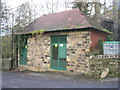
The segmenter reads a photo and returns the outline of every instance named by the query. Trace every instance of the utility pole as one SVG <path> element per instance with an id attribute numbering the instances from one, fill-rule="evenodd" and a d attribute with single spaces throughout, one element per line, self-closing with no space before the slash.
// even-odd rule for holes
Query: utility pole
<path id="1" fill-rule="evenodd" d="M 118 0 L 114 0 L 113 3 L 113 20 L 114 24 L 113 35 L 113 40 L 116 41 L 120 41 L 120 1 Z"/>
<path id="2" fill-rule="evenodd" d="M 14 64 L 13 66 L 14 62 L 14 32 L 13 28 L 14 24 L 13 26 L 14 22 L 14 15 L 15 14 L 11 13 L 12 17 L 12 28 L 11 26 L 12 30 L 12 56 L 11 67 L 13 70 L 14 66 Z"/>

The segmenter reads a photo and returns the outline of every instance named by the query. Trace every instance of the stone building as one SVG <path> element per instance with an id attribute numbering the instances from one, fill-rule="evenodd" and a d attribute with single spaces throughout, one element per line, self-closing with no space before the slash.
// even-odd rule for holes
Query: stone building
<path id="1" fill-rule="evenodd" d="M 98 28 L 98 27 L 92 24 L 90 20 L 88 20 L 86 16 L 81 12 L 80 13 L 79 9 L 74 9 L 72 10 L 71 10 L 45 15 L 37 19 L 26 27 L 24 31 L 19 33 L 23 40 L 21 40 L 22 44 L 21 43 L 22 47 L 19 50 L 19 66 L 24 67 L 25 67 L 30 70 L 35 71 L 48 71 L 55 70 L 73 72 L 78 72 L 87 73 L 89 70 L 89 55 L 91 48 L 95 48 L 98 42 L 98 40 L 102 40 L 105 41 L 108 34 L 108 32 L 106 30 Z"/>

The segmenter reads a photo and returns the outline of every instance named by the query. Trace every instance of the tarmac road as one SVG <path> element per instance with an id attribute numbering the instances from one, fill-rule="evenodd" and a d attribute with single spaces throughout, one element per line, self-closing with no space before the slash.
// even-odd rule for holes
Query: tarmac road
<path id="1" fill-rule="evenodd" d="M 117 79 L 111 79 L 113 80 L 108 79 L 104 80 L 100 80 L 88 79 L 84 77 L 83 79 L 83 77 L 75 78 L 72 76 L 63 75 L 59 74 L 51 73 L 38 73 L 28 72 L 24 73 L 18 72 L 14 72 L 8 71 L 10 72 L 3 72 L 2 75 L 2 88 L 118 88 L 118 83 Z"/>

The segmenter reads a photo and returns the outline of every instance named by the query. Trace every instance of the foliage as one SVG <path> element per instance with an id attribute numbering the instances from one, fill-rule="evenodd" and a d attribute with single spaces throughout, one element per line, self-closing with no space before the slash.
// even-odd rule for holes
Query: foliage
<path id="1" fill-rule="evenodd" d="M 18 41 L 17 39 L 18 45 L 19 50 L 20 49 L 24 47 L 25 43 L 26 43 L 29 36 L 30 35 L 18 35 L 17 38 L 18 36 Z"/>
<path id="2" fill-rule="evenodd" d="M 99 39 L 101 40 L 98 40 L 98 46 L 97 44 L 98 48 L 101 48 L 103 45 L 103 40 Z"/>
<path id="3" fill-rule="evenodd" d="M 105 0 L 102 2 L 89 2 L 89 0 L 85 2 L 84 1 L 82 2 L 81 0 L 81 2 L 77 0 L 74 0 L 73 8 L 79 8 L 81 12 L 82 11 L 86 16 L 92 17 L 90 18 L 94 19 L 95 22 L 96 20 L 96 25 L 97 23 L 100 27 L 101 26 L 101 22 L 108 19 L 113 19 L 113 6 L 111 4 L 109 5 L 108 6 L 106 2 L 110 2 L 106 0 Z M 103 29 L 103 31 L 106 31 L 106 32 L 111 34 L 112 33 L 108 31 L 109 30 Z"/>
<path id="4" fill-rule="evenodd" d="M 96 49 L 92 50 L 90 53 L 90 55 L 102 55 L 103 53 L 103 42 L 100 38 L 98 41 L 98 43 Z"/>
<path id="5" fill-rule="evenodd" d="M 113 33 L 108 30 L 104 28 L 101 30 L 110 34 L 111 34 Z"/>
<path id="6" fill-rule="evenodd" d="M 71 29 L 68 27 L 63 28 L 66 30 Z"/>
<path id="7" fill-rule="evenodd" d="M 91 50 L 90 55 L 100 55 L 101 54 L 101 50 L 100 49 L 96 49 L 92 51 Z"/>
<path id="8" fill-rule="evenodd" d="M 10 22 L 11 15 L 10 13 L 11 11 L 9 6 L 8 8 L 8 6 L 4 0 L 1 1 L 3 2 L 0 2 L 0 24 L 1 32 L 2 36 L 4 34 L 9 34 L 11 26 L 10 24 L 11 20 Z"/>
<path id="9" fill-rule="evenodd" d="M 106 40 L 108 41 L 112 41 L 112 35 L 108 35 Z"/>
<path id="10" fill-rule="evenodd" d="M 73 8 L 78 8 L 86 15 L 91 17 L 94 16 L 94 18 L 98 18 L 96 17 L 100 16 L 101 12 L 100 13 L 102 4 L 98 2 L 77 2 L 79 1 L 76 2 L 76 0 L 74 0 L 75 2 L 73 5 Z"/>
<path id="11" fill-rule="evenodd" d="M 33 21 L 33 17 L 34 17 L 32 13 L 33 11 L 32 12 L 32 7 L 29 6 L 31 5 L 27 2 L 17 7 L 17 11 L 15 13 L 15 18 L 16 16 L 15 20 L 16 26 L 14 27 L 16 31 L 20 32 L 24 30 L 24 28 L 28 25 Z"/>
<path id="12" fill-rule="evenodd" d="M 98 44 L 97 47 L 100 51 L 99 50 L 100 54 L 103 54 L 103 40 L 98 40 Z"/>
<path id="13" fill-rule="evenodd" d="M 109 70 L 109 75 L 118 75 L 119 72 L 118 67 L 117 67 L 120 62 L 118 61 L 120 60 L 114 59 L 109 59 L 111 58 L 106 59 L 102 58 L 104 59 L 92 59 L 90 63 L 90 74 L 95 77 L 99 77 L 99 79 L 102 72 L 105 68 L 109 68 L 110 72 Z"/>
<path id="14" fill-rule="evenodd" d="M 3 36 L 2 39 L 2 58 L 10 58 L 12 54 L 12 40 L 11 42 L 12 37 L 9 35 L 5 35 L 7 36 Z"/>
<path id="15" fill-rule="evenodd" d="M 1 0 L 0 1 L 0 18 L 2 18 L 2 7 Z"/>
<path id="16" fill-rule="evenodd" d="M 73 7 L 74 8 L 78 8 L 82 11 L 87 15 L 89 15 L 89 9 L 88 8 L 90 3 L 82 2 L 77 2 L 79 3 L 75 3 Z"/>

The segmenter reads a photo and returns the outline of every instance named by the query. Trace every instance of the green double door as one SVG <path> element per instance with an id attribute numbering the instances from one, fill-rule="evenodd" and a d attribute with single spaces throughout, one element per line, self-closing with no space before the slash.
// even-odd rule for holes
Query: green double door
<path id="1" fill-rule="evenodd" d="M 67 39 L 66 41 L 66 36 L 52 36 L 51 39 L 51 67 L 52 69 L 61 70 L 66 70 L 66 43 Z"/>
<path id="2" fill-rule="evenodd" d="M 22 46 L 20 50 L 20 64 L 23 65 L 27 65 L 27 39 L 24 39 L 22 43 Z"/>

